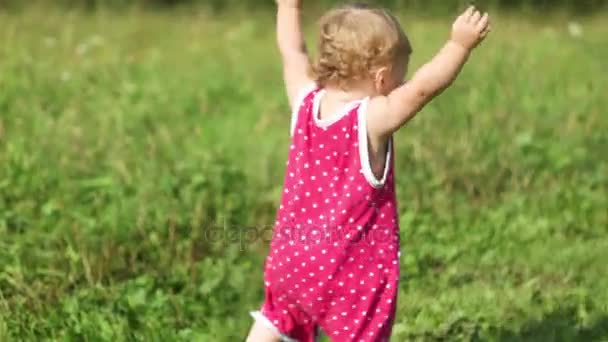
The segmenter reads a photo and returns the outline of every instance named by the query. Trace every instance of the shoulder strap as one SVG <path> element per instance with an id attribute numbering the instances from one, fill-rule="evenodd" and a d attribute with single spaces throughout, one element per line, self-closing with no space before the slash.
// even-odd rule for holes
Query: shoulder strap
<path id="1" fill-rule="evenodd" d="M 296 101 L 293 105 L 291 117 L 290 131 L 290 135 L 293 136 L 297 123 L 299 114 L 302 108 L 304 103 L 305 103 L 319 90 L 316 84 L 313 83 L 303 88 L 299 94 Z"/>

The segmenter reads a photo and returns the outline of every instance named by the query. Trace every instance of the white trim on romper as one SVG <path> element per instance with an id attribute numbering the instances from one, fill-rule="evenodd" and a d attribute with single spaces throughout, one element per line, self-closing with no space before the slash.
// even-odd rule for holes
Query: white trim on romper
<path id="1" fill-rule="evenodd" d="M 290 129 L 290 135 L 293 136 L 294 134 L 297 123 L 299 111 L 303 102 L 308 95 L 317 88 L 317 84 L 313 83 L 303 87 L 303 88 L 298 95 L 296 101 L 293 105 L 291 116 Z"/>
<path id="2" fill-rule="evenodd" d="M 321 89 L 316 95 L 313 101 L 313 118 L 316 125 L 321 128 L 325 129 L 337 122 L 344 117 L 354 109 L 358 105 L 363 101 L 357 100 L 351 102 L 347 104 L 339 111 L 335 114 L 322 120 L 319 116 L 320 112 L 320 105 L 322 99 L 326 93 L 326 89 Z"/>
<path id="3" fill-rule="evenodd" d="M 296 340 L 291 338 L 286 335 L 281 333 L 277 327 L 265 316 L 263 315 L 261 311 L 251 311 L 250 314 L 256 322 L 259 322 L 265 326 L 272 331 L 275 335 L 279 336 L 281 342 L 299 342 Z"/>
<path id="4" fill-rule="evenodd" d="M 376 178 L 371 168 L 371 165 L 369 160 L 368 143 L 367 120 L 367 111 L 369 100 L 367 97 L 361 104 L 358 110 L 358 118 L 359 152 L 363 174 L 367 181 L 372 187 L 377 188 L 383 187 L 386 181 L 390 167 L 392 146 L 392 138 L 389 139 L 383 176 L 380 180 Z"/>

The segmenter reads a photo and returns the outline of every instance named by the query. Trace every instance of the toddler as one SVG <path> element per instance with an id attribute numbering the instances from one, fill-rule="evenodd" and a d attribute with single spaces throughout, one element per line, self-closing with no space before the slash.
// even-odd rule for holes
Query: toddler
<path id="1" fill-rule="evenodd" d="M 470 7 L 454 22 L 449 40 L 432 60 L 420 68 L 408 82 L 403 82 L 412 50 L 408 39 L 395 17 L 384 10 L 363 5 L 351 5 L 328 11 L 320 21 L 317 57 L 311 61 L 306 50 L 300 22 L 301 0 L 278 0 L 277 34 L 288 98 L 292 109 L 291 142 L 283 191 L 270 249 L 265 265 L 265 300 L 260 310 L 252 313 L 255 321 L 247 340 L 253 342 L 280 341 L 313 342 L 321 329 L 333 341 L 388 341 L 395 315 L 399 276 L 399 220 L 395 193 L 393 133 L 399 129 L 455 79 L 472 51 L 490 32 L 489 16 Z"/>

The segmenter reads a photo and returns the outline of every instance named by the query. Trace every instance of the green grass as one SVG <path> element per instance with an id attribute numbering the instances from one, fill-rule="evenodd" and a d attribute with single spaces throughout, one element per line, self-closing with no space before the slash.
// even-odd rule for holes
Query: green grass
<path id="1" fill-rule="evenodd" d="M 241 241 L 244 227 L 268 227 L 279 199 L 287 150 L 289 117 L 274 43 L 272 13 L 212 17 L 205 13 L 101 12 L 94 14 L 31 9 L 15 14 L 0 13 L 0 341 L 242 341 L 251 323 L 247 311 L 258 307 L 262 299 L 262 265 L 267 246 L 263 241 Z M 608 341 L 608 192 L 607 41 L 604 14 L 582 20 L 583 37 L 570 36 L 565 18 L 497 17 L 493 35 L 474 56 L 457 83 L 396 136 L 398 189 L 402 225 L 403 273 L 393 340 L 574 341 Z M 416 50 L 411 70 L 429 58 L 447 35 L 449 20 L 403 18 Z"/>

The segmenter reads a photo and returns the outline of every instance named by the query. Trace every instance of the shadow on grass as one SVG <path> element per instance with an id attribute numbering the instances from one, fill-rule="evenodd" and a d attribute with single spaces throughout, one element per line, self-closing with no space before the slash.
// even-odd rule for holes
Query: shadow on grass
<path id="1" fill-rule="evenodd" d="M 499 330 L 492 336 L 496 336 L 496 340 L 501 342 L 522 341 L 564 342 L 568 341 L 583 341 L 587 342 L 596 341 L 608 341 L 608 315 L 604 314 L 594 320 L 588 325 L 582 326 L 576 308 L 570 307 L 553 312 L 545 316 L 542 320 L 529 322 L 523 325 L 518 331 L 506 330 Z"/>
<path id="2" fill-rule="evenodd" d="M 479 324 L 465 319 L 455 322 L 447 331 L 429 333 L 420 335 L 412 335 L 405 337 L 403 341 L 487 341 L 510 342 L 599 342 L 608 341 L 608 315 L 602 315 L 587 326 L 581 326 L 576 308 L 568 307 L 548 314 L 542 320 L 526 322 L 518 331 L 496 327 L 485 334 L 481 334 Z M 322 331 L 319 342 L 330 342 L 329 338 Z"/>

